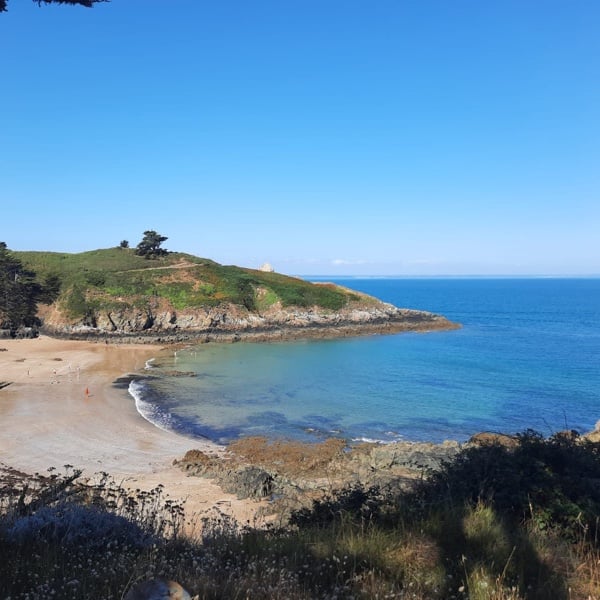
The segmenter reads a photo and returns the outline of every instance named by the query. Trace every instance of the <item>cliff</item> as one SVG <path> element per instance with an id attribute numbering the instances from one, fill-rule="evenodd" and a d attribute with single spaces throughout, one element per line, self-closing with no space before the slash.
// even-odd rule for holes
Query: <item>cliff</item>
<path id="1" fill-rule="evenodd" d="M 397 308 L 389 304 L 377 302 L 373 305 L 348 306 L 336 311 L 324 309 L 316 306 L 306 309 L 294 307 L 272 309 L 265 313 L 252 312 L 240 305 L 226 304 L 215 307 L 202 307 L 177 310 L 164 302 L 156 301 L 154 306 L 149 305 L 142 310 L 134 308 L 101 311 L 74 321 L 66 317 L 56 304 L 43 312 L 43 331 L 50 335 L 84 339 L 100 336 L 145 341 L 165 341 L 178 342 L 198 339 L 208 341 L 250 339 L 257 340 L 276 339 L 341 337 L 354 335 L 411 331 L 428 331 L 450 329 L 459 327 L 441 316 L 429 312 Z"/>
<path id="2" fill-rule="evenodd" d="M 179 253 L 170 253 L 159 260 L 145 260 L 124 249 L 107 249 L 73 255 L 50 253 L 21 253 L 20 259 L 43 277 L 53 275 L 62 281 L 58 299 L 50 305 L 40 307 L 38 314 L 42 322 L 42 331 L 50 335 L 85 339 L 95 337 L 147 341 L 182 342 L 196 340 L 280 339 L 318 337 L 335 337 L 364 334 L 451 329 L 458 326 L 441 316 L 418 310 L 401 309 L 359 292 L 329 283 L 317 284 L 275 273 L 218 264 L 213 261 Z"/>

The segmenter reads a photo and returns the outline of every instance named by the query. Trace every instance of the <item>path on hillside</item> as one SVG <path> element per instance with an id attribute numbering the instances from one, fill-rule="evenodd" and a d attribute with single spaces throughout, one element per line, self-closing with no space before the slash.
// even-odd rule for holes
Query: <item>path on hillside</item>
<path id="1" fill-rule="evenodd" d="M 121 271 L 117 271 L 117 273 L 121 273 L 138 272 L 152 270 L 161 270 L 174 269 L 189 268 L 194 267 L 203 266 L 203 263 L 193 263 L 189 261 L 183 261 L 175 264 L 162 266 L 133 269 L 130 269 Z"/>

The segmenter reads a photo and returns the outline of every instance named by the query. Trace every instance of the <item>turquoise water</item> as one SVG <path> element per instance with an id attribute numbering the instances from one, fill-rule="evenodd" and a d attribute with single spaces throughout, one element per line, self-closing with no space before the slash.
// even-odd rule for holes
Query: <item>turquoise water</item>
<path id="1" fill-rule="evenodd" d="M 165 358 L 150 373 L 158 377 L 133 382 L 130 389 L 142 414 L 158 426 L 223 443 L 247 434 L 314 441 L 333 434 L 356 440 L 464 440 L 476 432 L 486 430 L 513 432 L 533 428 L 545 434 L 567 428 L 589 431 L 600 418 L 600 279 L 337 279 L 342 284 L 374 295 L 398 306 L 436 311 L 464 325 L 456 331 L 303 342 L 247 344 L 205 344 Z M 170 369 L 195 372 L 193 378 L 160 375 Z"/>

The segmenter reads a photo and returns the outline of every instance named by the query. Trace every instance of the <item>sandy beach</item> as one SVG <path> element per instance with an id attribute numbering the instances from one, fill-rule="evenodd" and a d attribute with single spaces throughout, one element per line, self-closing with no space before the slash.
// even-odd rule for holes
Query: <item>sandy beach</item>
<path id="1" fill-rule="evenodd" d="M 162 483 L 166 497 L 186 502 L 186 517 L 190 523 L 215 507 L 243 522 L 253 521 L 260 502 L 237 499 L 206 479 L 186 476 L 172 463 L 194 447 L 208 452 L 220 452 L 219 446 L 158 429 L 138 414 L 134 401 L 125 390 L 111 385 L 118 377 L 143 370 L 147 360 L 159 354 L 163 350 L 159 345 L 117 344 L 64 340 L 42 336 L 36 339 L 16 340 L 0 340 L 0 383 L 10 383 L 0 390 L 0 463 L 30 473 L 45 473 L 50 466 L 63 473 L 65 464 L 83 470 L 83 475 L 89 477 L 98 472 L 109 472 L 115 480 L 133 488 L 151 489 Z"/>

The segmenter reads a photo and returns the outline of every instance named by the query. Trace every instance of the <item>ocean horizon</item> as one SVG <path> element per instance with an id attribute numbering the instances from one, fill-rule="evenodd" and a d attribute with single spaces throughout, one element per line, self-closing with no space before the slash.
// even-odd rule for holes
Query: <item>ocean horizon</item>
<path id="1" fill-rule="evenodd" d="M 531 428 L 545 435 L 569 428 L 583 432 L 593 429 L 600 416 L 600 279 L 593 277 L 395 277 L 381 276 L 363 277 L 303 276 L 310 281 L 332 281 L 372 295 L 400 307 L 432 311 L 463 325 L 456 331 L 367 336 L 329 340 L 199 345 L 157 357 L 145 377 L 134 379 L 129 388 L 140 414 L 158 427 L 223 444 L 246 435 L 263 435 L 273 439 L 316 441 L 335 436 L 354 441 L 393 441 L 406 440 L 440 442 L 447 438 L 462 441 L 481 431 L 514 433 Z M 186 373 L 175 377 L 174 371 Z"/>

